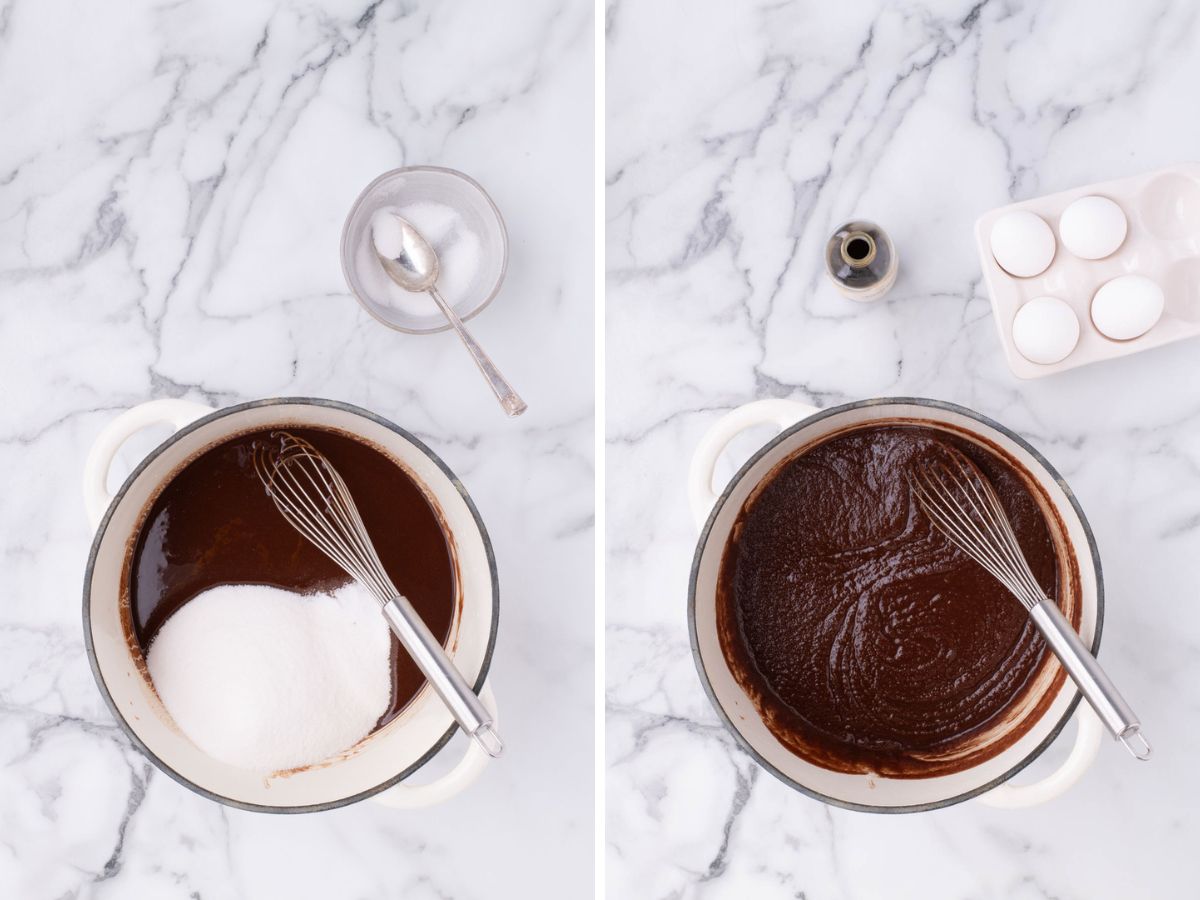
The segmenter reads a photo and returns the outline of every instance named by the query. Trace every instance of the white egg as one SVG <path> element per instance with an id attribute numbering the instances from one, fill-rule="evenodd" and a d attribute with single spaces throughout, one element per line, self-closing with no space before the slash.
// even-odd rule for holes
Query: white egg
<path id="1" fill-rule="evenodd" d="M 1010 212 L 1000 217 L 993 225 L 990 236 L 990 246 L 997 263 L 1007 272 L 1018 277 L 1033 277 L 1047 269 L 1055 256 L 1056 243 L 1053 231 L 1044 220 L 1032 212 L 1022 210 Z"/>
<path id="2" fill-rule="evenodd" d="M 1064 359 L 1075 349 L 1080 333 L 1079 319 L 1069 305 L 1061 299 L 1050 296 L 1041 296 L 1030 300 L 1019 308 L 1012 323 L 1012 339 L 1019 352 L 1029 361 L 1044 365 L 1054 364 Z"/>
<path id="3" fill-rule="evenodd" d="M 1163 289 L 1154 281 L 1142 275 L 1128 274 L 1113 279 L 1101 286 L 1091 301 L 1091 318 L 1097 329 L 1106 336 L 1115 340 L 1128 340 L 1141 336 L 1156 324 L 1163 312 L 1165 301 Z"/>
<path id="4" fill-rule="evenodd" d="M 1062 213 L 1059 224 L 1059 235 L 1064 246 L 1077 257 L 1092 260 L 1105 258 L 1115 252 L 1124 243 L 1128 228 L 1127 218 L 1119 205 L 1109 198 L 1100 196 L 1085 196 L 1071 203 Z"/>

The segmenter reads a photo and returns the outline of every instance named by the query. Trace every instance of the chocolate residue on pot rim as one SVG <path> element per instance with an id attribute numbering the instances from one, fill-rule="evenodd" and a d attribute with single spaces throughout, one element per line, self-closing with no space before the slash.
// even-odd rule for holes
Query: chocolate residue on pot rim
<path id="1" fill-rule="evenodd" d="M 775 691 L 748 644 L 734 589 L 737 555 L 750 512 L 781 474 L 799 459 L 832 441 L 866 431 L 900 428 L 939 432 L 939 440 L 965 444 L 1011 474 L 1041 514 L 1057 573 L 1058 601 L 1076 628 L 1082 616 L 1078 562 L 1066 539 L 1066 529 L 1048 496 L 1022 463 L 993 442 L 966 429 L 927 420 L 896 418 L 848 426 L 794 450 L 761 479 L 743 504 L 722 553 L 716 600 L 717 629 L 722 651 L 735 678 L 773 735 L 797 756 L 830 770 L 903 778 L 930 777 L 964 770 L 992 757 L 1019 740 L 1048 709 L 1066 677 L 1060 665 L 1045 648 L 1016 599 L 1005 596 L 1006 606 L 996 605 L 993 610 L 1008 632 L 1026 642 L 1021 657 L 1025 679 L 992 716 L 939 743 L 931 732 L 926 746 L 864 749 L 849 738 L 839 739 L 810 723 Z M 800 672 L 786 654 L 788 648 L 769 644 L 776 639 L 760 620 L 756 632 L 764 663 L 795 690 Z M 844 637 L 845 652 L 873 653 L 880 634 L 873 631 Z M 882 742 L 888 728 L 875 729 L 869 720 L 856 725 Z M 839 723 L 838 711 L 826 709 L 824 724 Z M 814 703 L 814 695 L 802 689 L 794 693 Z M 918 617 L 924 610 L 916 608 L 904 612 Z M 816 678 L 840 677 L 816 672 Z M 1037 660 L 1029 654 L 1036 648 Z"/>
<path id="2" fill-rule="evenodd" d="M 179 475 L 207 453 L 255 434 L 285 430 L 326 433 L 372 451 L 396 467 L 411 484 L 416 487 L 427 504 L 444 539 L 444 546 L 450 568 L 451 606 L 446 642 L 447 650 L 452 654 L 459 641 L 464 603 L 458 548 L 439 502 L 425 483 L 401 460 L 384 447 L 356 433 L 340 428 L 297 421 L 286 421 L 238 429 L 207 443 L 174 467 L 148 497 L 139 513 L 136 525 L 126 543 L 120 581 L 119 612 L 124 639 L 137 670 L 145 683 L 157 697 L 146 663 L 143 647 L 134 618 L 133 587 L 133 566 L 147 521 L 159 499 Z M 324 761 L 305 767 L 273 773 L 269 777 L 286 777 L 329 765 L 358 754 L 373 738 L 396 727 L 402 727 L 418 704 L 432 689 L 425 679 L 399 708 L 390 709 L 384 720 L 356 744 Z M 155 707 L 160 719 L 174 729 L 173 721 L 159 700 Z M 393 668 L 397 662 L 397 655 L 405 653 L 393 636 Z M 291 528 L 281 516 L 279 524 L 282 529 Z"/>

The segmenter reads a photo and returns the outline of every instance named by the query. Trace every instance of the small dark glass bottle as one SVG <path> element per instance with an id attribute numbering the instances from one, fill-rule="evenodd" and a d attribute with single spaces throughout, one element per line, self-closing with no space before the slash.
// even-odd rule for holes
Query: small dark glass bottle
<path id="1" fill-rule="evenodd" d="M 889 237 L 880 227 L 871 222 L 859 220 L 844 224 L 835 231 L 826 245 L 825 260 L 827 274 L 843 294 L 855 300 L 870 301 L 882 297 L 894 284 L 898 270 L 898 255 Z"/>

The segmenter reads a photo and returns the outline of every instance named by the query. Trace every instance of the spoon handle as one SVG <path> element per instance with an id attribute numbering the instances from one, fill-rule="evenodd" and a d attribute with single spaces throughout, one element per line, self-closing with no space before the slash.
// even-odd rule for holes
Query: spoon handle
<path id="1" fill-rule="evenodd" d="M 470 334 L 459 317 L 441 295 L 435 286 L 430 286 L 427 291 L 440 308 L 472 356 L 479 369 L 487 380 L 505 412 L 511 417 L 519 416 L 527 409 L 527 405 L 506 380 L 486 353 Z"/>

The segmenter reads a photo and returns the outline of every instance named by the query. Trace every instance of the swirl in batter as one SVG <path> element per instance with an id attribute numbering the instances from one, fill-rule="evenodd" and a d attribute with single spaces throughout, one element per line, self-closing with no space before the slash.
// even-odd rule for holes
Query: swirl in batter
<path id="1" fill-rule="evenodd" d="M 927 427 L 900 423 L 868 426 L 838 434 L 781 464 L 741 511 L 723 558 L 718 600 L 723 650 L 744 690 L 752 697 L 770 730 L 793 752 L 828 769 L 903 777 L 939 775 L 974 765 L 1016 740 L 1032 721 L 984 747 L 965 751 L 972 737 L 989 728 L 1027 690 L 1047 657 L 1044 644 L 1022 607 L 995 579 L 938 533 L 912 497 L 905 477 L 914 465 L 952 445 L 975 461 L 996 489 L 1036 578 L 1050 597 L 1059 597 L 1058 558 L 1043 512 L 1014 465 L 969 440 Z"/>

